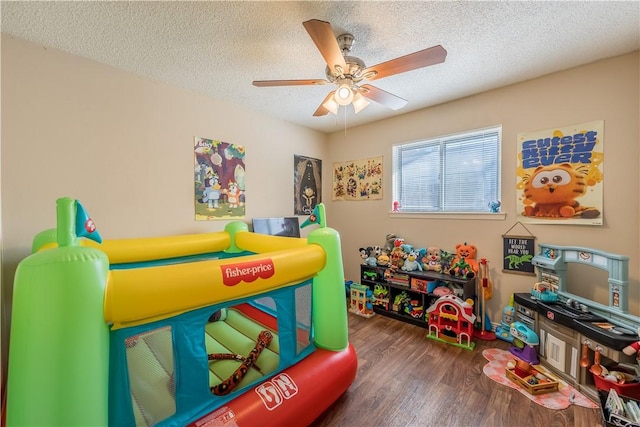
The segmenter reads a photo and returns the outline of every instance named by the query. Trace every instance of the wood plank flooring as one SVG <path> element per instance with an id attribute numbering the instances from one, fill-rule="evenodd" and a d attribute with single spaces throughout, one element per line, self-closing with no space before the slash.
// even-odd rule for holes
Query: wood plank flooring
<path id="1" fill-rule="evenodd" d="M 338 426 L 353 427 L 377 426 L 402 427 L 466 427 L 531 426 L 559 427 L 564 426 L 587 427 L 602 426 L 600 410 L 571 405 L 566 410 L 550 410 L 534 403 L 517 391 L 493 381 L 483 374 L 482 367 L 488 362 L 482 355 L 482 350 L 488 348 L 508 349 L 509 344 L 501 340 L 489 341 L 475 340 L 476 345 L 473 351 L 425 339 L 426 329 L 378 315 L 368 319 L 349 313 L 349 326 L 350 340 L 357 352 L 359 365 L 356 379 L 347 392 L 313 423 L 312 427 Z"/>

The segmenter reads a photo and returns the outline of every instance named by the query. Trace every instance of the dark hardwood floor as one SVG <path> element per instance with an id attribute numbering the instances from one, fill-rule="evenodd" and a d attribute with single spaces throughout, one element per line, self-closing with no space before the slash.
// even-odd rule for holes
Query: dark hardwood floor
<path id="1" fill-rule="evenodd" d="M 481 350 L 494 347 L 508 349 L 509 344 L 501 340 L 489 341 L 475 340 L 476 345 L 473 351 L 441 343 L 425 338 L 426 329 L 378 315 L 368 319 L 349 313 L 349 326 L 350 340 L 357 352 L 359 365 L 356 379 L 347 392 L 313 423 L 311 427 L 340 426 L 354 427 L 377 426 L 409 427 L 418 426 L 459 427 L 536 426 L 555 427 L 566 426 L 585 427 L 602 426 L 600 410 L 571 405 L 566 410 L 550 410 L 536 404 L 517 391 L 493 381 L 483 374 L 482 369 L 487 362 Z"/>

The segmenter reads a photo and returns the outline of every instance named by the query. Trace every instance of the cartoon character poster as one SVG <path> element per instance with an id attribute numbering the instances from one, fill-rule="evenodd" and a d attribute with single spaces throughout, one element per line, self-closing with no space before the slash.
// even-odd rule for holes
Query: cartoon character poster
<path id="1" fill-rule="evenodd" d="M 604 136 L 603 132 L 604 122 L 600 120 L 566 127 L 518 134 L 518 154 L 516 175 L 517 217 L 521 222 L 544 224 L 568 224 L 603 225 L 603 186 Z"/>
<path id="2" fill-rule="evenodd" d="M 322 183 L 321 179 L 322 173 L 322 161 L 318 159 L 298 155 L 294 155 L 294 215 L 309 215 L 313 212 L 316 205 L 322 201 L 321 197 L 322 193 Z"/>
<path id="3" fill-rule="evenodd" d="M 237 219 L 245 217 L 245 167 L 244 163 L 245 147 L 216 140 L 194 137 L 194 156 L 195 166 L 194 173 L 195 195 L 195 220 Z"/>
<path id="4" fill-rule="evenodd" d="M 382 164 L 383 156 L 379 157 L 335 163 L 333 164 L 332 193 L 332 200 L 339 200 L 355 201 L 359 200 L 379 200 L 383 198 L 382 189 L 382 183 L 383 171 Z"/>

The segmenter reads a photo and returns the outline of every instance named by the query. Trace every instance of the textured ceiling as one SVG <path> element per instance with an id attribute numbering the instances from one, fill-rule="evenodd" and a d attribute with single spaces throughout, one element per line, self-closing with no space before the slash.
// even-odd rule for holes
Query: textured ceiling
<path id="1" fill-rule="evenodd" d="M 590 1 L 500 1 L 490 2 L 416 1 L 361 1 L 239 2 L 221 1 L 179 2 L 1 1 L 1 32 L 85 57 L 149 78 L 198 92 L 316 130 L 332 132 L 355 126 L 445 102 L 640 49 L 640 2 Z M 439 44 L 449 52 L 444 63 L 377 80 L 371 83 L 409 101 L 403 109 L 394 111 L 373 102 L 356 116 L 352 108 L 342 108 L 337 116 L 315 117 L 311 116 L 333 86 L 254 87 L 252 80 L 289 79 L 325 79 L 325 62 L 301 23 L 310 19 L 320 19 L 331 23 L 336 34 L 351 32 L 356 39 L 351 53 L 370 66 Z"/>

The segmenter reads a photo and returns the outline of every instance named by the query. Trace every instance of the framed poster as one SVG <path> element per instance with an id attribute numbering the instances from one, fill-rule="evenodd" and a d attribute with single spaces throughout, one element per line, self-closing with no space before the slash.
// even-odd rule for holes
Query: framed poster
<path id="1" fill-rule="evenodd" d="M 516 222 L 506 233 L 502 235 L 503 241 L 503 265 L 502 272 L 509 273 L 531 275 L 535 275 L 535 271 L 534 266 L 531 261 L 535 254 L 535 238 L 526 227 L 521 222 Z M 518 226 L 521 226 L 530 235 L 522 235 L 508 234 Z"/>
<path id="2" fill-rule="evenodd" d="M 535 275 L 534 265 L 531 262 L 535 252 L 535 237 L 527 236 L 503 235 L 503 267 L 502 272 L 509 273 L 531 275 Z"/>
<path id="3" fill-rule="evenodd" d="M 525 223 L 599 225 L 603 225 L 603 168 L 604 156 L 603 121 L 599 120 L 555 129 L 519 133 L 517 140 L 518 157 L 516 175 L 516 214 L 518 220 Z"/>
<path id="4" fill-rule="evenodd" d="M 294 155 L 294 215 L 310 215 L 313 211 L 316 205 L 322 202 L 322 160 L 298 155 Z"/>
<path id="5" fill-rule="evenodd" d="M 332 192 L 332 200 L 341 201 L 380 200 L 383 198 L 382 187 L 383 168 L 382 167 L 383 156 L 372 158 L 333 163 Z"/>
<path id="6" fill-rule="evenodd" d="M 244 163 L 245 151 L 243 146 L 228 143 L 216 140 L 194 137 L 194 182 L 195 220 L 242 219 L 245 215 L 245 167 Z"/>

